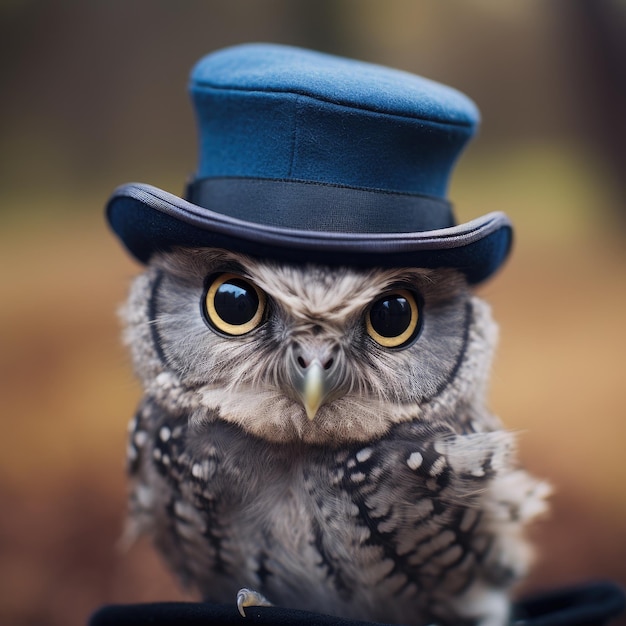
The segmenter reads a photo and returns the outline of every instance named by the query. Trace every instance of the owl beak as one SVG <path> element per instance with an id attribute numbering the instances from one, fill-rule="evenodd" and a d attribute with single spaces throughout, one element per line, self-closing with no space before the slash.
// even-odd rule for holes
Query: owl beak
<path id="1" fill-rule="evenodd" d="M 324 387 L 324 371 L 320 362 L 316 360 L 309 365 L 304 376 L 303 384 L 301 394 L 301 399 L 306 413 L 309 420 L 313 420 L 324 400 L 326 395 Z"/>
<path id="2" fill-rule="evenodd" d="M 308 419 L 312 421 L 330 394 L 336 387 L 336 369 L 333 365 L 332 359 L 326 360 L 325 364 L 318 358 L 314 358 L 307 362 L 301 357 L 293 360 L 291 371 L 291 377 L 292 385 L 305 410 Z"/>

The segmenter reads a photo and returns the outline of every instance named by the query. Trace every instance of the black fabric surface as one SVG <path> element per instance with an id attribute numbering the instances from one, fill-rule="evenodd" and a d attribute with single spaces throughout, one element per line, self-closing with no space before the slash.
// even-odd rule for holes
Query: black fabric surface
<path id="1" fill-rule="evenodd" d="M 314 231 L 368 233 L 418 232 L 452 227 L 456 224 L 450 203 L 443 199 L 410 194 L 352 188 L 344 186 L 302 181 L 282 180 L 270 180 L 254 178 L 206 178 L 192 181 L 187 188 L 187 200 L 201 207 L 221 207 L 221 212 L 233 218 L 270 226 Z"/>
<path id="2" fill-rule="evenodd" d="M 234 602 L 228 605 L 186 602 L 173 602 L 104 606 L 91 616 L 87 626 L 243 626 L 248 625 L 303 626 L 386 626 L 379 623 L 352 620 L 308 612 L 276 607 L 260 607 L 247 609 L 245 618 L 240 616 Z M 621 588 L 610 582 L 599 582 L 549 592 L 522 600 L 515 607 L 512 626 L 600 626 L 609 623 L 623 612 L 626 602 L 626 596 Z"/>

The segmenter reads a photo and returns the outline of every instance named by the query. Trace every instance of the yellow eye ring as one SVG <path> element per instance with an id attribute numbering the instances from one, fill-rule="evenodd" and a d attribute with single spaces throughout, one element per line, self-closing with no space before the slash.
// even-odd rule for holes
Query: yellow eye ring
<path id="1" fill-rule="evenodd" d="M 366 314 L 365 323 L 368 335 L 377 343 L 386 348 L 395 348 L 403 346 L 416 336 L 420 319 L 419 308 L 414 294 L 404 288 L 386 294 L 373 302 Z"/>
<path id="2" fill-rule="evenodd" d="M 212 278 L 204 300 L 204 313 L 209 324 L 217 331 L 232 336 L 239 336 L 249 333 L 262 323 L 266 306 L 266 296 L 259 288 L 247 279 L 232 273 L 225 273 Z"/>

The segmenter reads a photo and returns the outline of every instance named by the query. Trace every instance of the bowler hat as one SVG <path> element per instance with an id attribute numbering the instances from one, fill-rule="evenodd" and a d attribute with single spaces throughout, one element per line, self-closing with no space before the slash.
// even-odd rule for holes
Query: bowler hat
<path id="1" fill-rule="evenodd" d="M 116 189 L 107 205 L 109 223 L 131 253 L 141 262 L 147 262 L 154 252 L 178 246 L 219 247 L 280 261 L 334 265 L 397 267 L 449 267 L 461 270 L 472 284 L 488 278 L 505 260 L 513 238 L 510 220 L 498 211 L 457 226 L 447 195 L 448 182 L 455 160 L 476 129 L 480 115 L 472 101 L 458 91 L 418 76 L 380 66 L 286 46 L 269 44 L 246 44 L 223 49 L 201 59 L 191 73 L 190 88 L 199 127 L 199 165 L 184 199 L 147 184 L 131 183 Z"/>

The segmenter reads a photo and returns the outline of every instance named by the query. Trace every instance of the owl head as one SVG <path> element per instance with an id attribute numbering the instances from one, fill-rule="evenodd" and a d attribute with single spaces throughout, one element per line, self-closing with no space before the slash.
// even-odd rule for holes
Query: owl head
<path id="1" fill-rule="evenodd" d="M 471 295 L 466 278 L 453 269 L 359 269 L 262 261 L 236 253 L 210 248 L 183 248 L 155 256 L 145 273 L 136 280 L 124 312 L 127 340 L 134 358 L 135 367 L 147 391 L 171 410 L 199 420 L 225 420 L 264 440 L 331 445 L 370 440 L 386 433 L 394 424 L 411 419 L 469 421 L 479 412 L 496 332 L 485 304 Z"/>
<path id="2" fill-rule="evenodd" d="M 446 192 L 452 167 L 479 121 L 475 105 L 461 93 L 418 76 L 365 63 L 289 47 L 262 44 L 237 46 L 209 54 L 194 67 L 190 84 L 200 132 L 200 163 L 184 199 L 146 184 L 128 184 L 115 191 L 107 206 L 108 222 L 130 252 L 148 268 L 133 289 L 126 311 L 128 341 L 134 352 L 136 367 L 149 393 L 175 411 L 184 411 L 198 419 L 224 419 L 268 440 L 324 443 L 366 440 L 387 431 L 393 424 L 418 417 L 429 420 L 456 410 L 468 421 L 483 385 L 493 331 L 485 307 L 470 295 L 470 287 L 490 277 L 507 257 L 511 242 L 511 224 L 503 213 L 494 213 L 457 225 Z"/>

